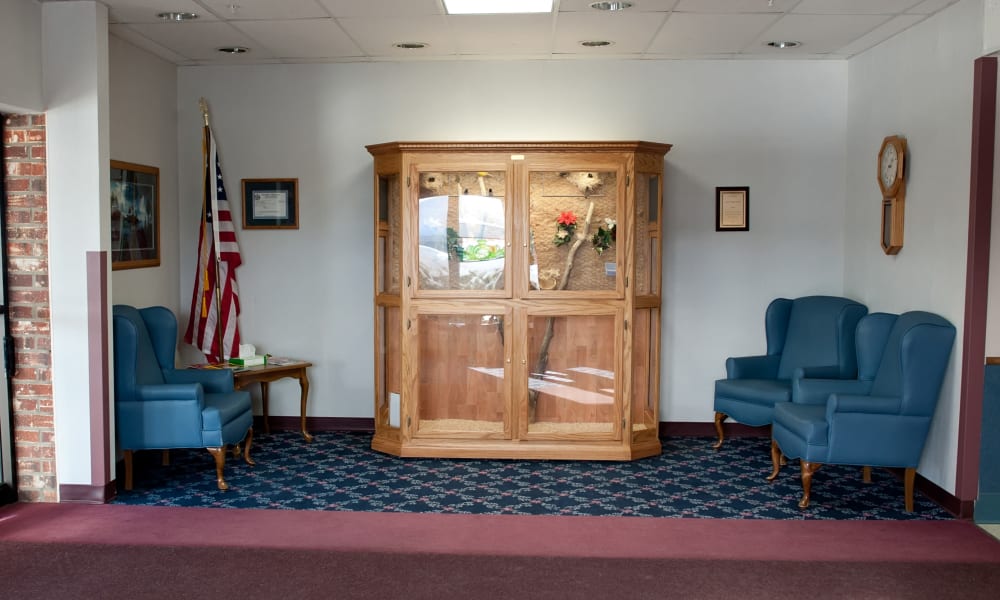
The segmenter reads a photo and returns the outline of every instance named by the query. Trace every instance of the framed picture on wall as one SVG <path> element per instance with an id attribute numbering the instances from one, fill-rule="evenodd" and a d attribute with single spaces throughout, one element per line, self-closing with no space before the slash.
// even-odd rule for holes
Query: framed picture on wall
<path id="1" fill-rule="evenodd" d="M 160 266 L 159 214 L 159 170 L 155 167 L 113 160 L 110 169 L 111 257 L 113 270 Z"/>
<path id="2" fill-rule="evenodd" d="M 298 229 L 298 214 L 297 179 L 293 178 L 283 179 L 242 179 L 242 188 L 244 200 L 243 229 Z"/>
<path id="3" fill-rule="evenodd" d="M 749 187 L 716 187 L 716 231 L 749 231 Z"/>

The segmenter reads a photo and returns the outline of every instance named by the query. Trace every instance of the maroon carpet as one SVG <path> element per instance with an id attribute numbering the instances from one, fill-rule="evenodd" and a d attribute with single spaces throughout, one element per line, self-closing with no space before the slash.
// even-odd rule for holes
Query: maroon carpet
<path id="1" fill-rule="evenodd" d="M 246 597 L 403 598 L 721 598 L 996 598 L 1000 589 L 1000 543 L 966 521 L 790 521 L 459 515 L 176 508 L 51 504 L 18 504 L 0 508 L 0 587 L 5 597 L 152 598 Z"/>

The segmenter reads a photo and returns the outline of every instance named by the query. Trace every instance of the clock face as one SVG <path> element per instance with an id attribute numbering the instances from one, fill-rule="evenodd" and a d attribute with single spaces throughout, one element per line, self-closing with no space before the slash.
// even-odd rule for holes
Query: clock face
<path id="1" fill-rule="evenodd" d="M 881 182 L 884 188 L 891 187 L 896 177 L 899 158 L 894 144 L 888 144 L 883 151 L 880 167 L 880 174 Z"/>

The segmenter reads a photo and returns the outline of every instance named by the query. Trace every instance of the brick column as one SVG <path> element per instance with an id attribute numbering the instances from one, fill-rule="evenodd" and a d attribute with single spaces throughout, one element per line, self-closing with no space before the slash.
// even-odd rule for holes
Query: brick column
<path id="1" fill-rule="evenodd" d="M 5 193 L 7 202 L 8 268 L 9 279 L 8 316 L 14 341 L 16 363 L 13 378 L 13 398 L 16 474 L 19 500 L 30 502 L 54 502 L 58 500 L 55 461 L 54 420 L 50 356 L 51 342 L 48 267 L 48 221 L 46 185 L 46 136 L 44 115 L 4 115 L 3 164 L 6 171 Z"/>

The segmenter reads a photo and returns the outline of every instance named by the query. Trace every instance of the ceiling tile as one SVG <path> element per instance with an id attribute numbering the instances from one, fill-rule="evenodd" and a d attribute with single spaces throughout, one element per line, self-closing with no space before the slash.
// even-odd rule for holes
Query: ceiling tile
<path id="1" fill-rule="evenodd" d="M 802 0 L 791 12 L 798 14 L 852 14 L 891 15 L 900 13 L 920 3 L 922 0 Z"/>
<path id="2" fill-rule="evenodd" d="M 266 50 L 255 46 L 252 40 L 225 22 L 187 22 L 176 24 L 172 23 L 144 24 L 131 25 L 132 29 L 153 41 L 166 46 L 183 55 L 195 60 L 218 60 L 224 64 L 234 59 L 245 61 L 257 59 L 271 59 L 276 58 Z M 248 46 L 252 51 L 244 55 L 224 55 L 218 52 L 216 48 L 229 46 Z"/>
<path id="3" fill-rule="evenodd" d="M 631 8 L 621 11 L 601 11 L 590 7 L 596 0 L 561 0 L 559 3 L 559 13 L 578 12 L 592 12 L 598 14 L 624 14 L 640 12 L 669 12 L 677 4 L 678 0 L 629 0 L 632 4 Z"/>
<path id="4" fill-rule="evenodd" d="M 873 47 L 925 19 L 925 15 L 920 14 L 895 16 L 889 21 L 851 43 L 836 50 L 837 54 L 849 57 Z"/>
<path id="5" fill-rule="evenodd" d="M 176 64 L 183 64 L 191 60 L 190 58 L 179 54 L 151 40 L 147 37 L 133 30 L 130 25 L 112 24 L 109 27 L 109 33 L 151 53 L 169 62 Z"/>
<path id="6" fill-rule="evenodd" d="M 446 17 L 455 42 L 458 53 L 479 55 L 488 54 L 500 54 L 506 56 L 532 54 L 547 54 L 551 52 L 553 44 L 552 40 L 553 18 L 552 14 L 483 15 L 454 15 Z"/>
<path id="7" fill-rule="evenodd" d="M 269 50 L 276 56 L 282 58 L 332 58 L 359 57 L 363 55 L 361 50 L 343 31 L 332 18 L 319 19 L 274 21 L 234 21 L 232 25 Z"/>
<path id="8" fill-rule="evenodd" d="M 765 0 L 680 0 L 674 10 L 683 12 L 702 13 L 779 13 L 786 12 L 801 0 L 775 0 L 771 5 Z"/>
<path id="9" fill-rule="evenodd" d="M 932 14 L 956 2 L 958 0 L 925 0 L 912 8 L 907 10 L 906 13 L 919 14 Z"/>
<path id="10" fill-rule="evenodd" d="M 282 20 L 327 17 L 326 11 L 314 0 L 199 0 L 221 18 L 229 20 L 242 20 L 247 19 L 258 20 L 269 19 Z"/>
<path id="11" fill-rule="evenodd" d="M 318 0 L 335 18 L 348 17 L 395 17 L 444 15 L 443 7 L 438 0 Z"/>
<path id="12" fill-rule="evenodd" d="M 198 21 L 216 21 L 216 17 L 192 0 L 166 0 L 154 2 L 147 0 L 112 0 L 104 3 L 109 5 L 109 23 L 164 23 L 156 15 L 163 12 L 191 12 L 199 15 Z"/>
<path id="13" fill-rule="evenodd" d="M 790 14 L 782 17 L 771 27 L 758 37 L 755 43 L 760 44 L 773 40 L 786 41 L 790 40 L 802 43 L 801 51 L 813 54 L 829 53 L 856 40 L 889 20 L 889 16 L 875 15 L 805 15 Z"/>
<path id="14" fill-rule="evenodd" d="M 555 51 L 561 53 L 576 52 L 581 50 L 580 42 L 587 40 L 604 40 L 614 42 L 614 53 L 641 53 L 646 50 L 669 13 L 652 14 L 648 13 L 630 13 L 623 12 L 614 14 L 568 13 L 558 14 L 554 42 Z"/>
<path id="15" fill-rule="evenodd" d="M 648 52 L 677 56 L 682 56 L 706 53 L 734 53 L 742 51 L 753 43 L 759 35 L 781 16 L 776 14 L 696 14 L 676 12 L 669 17 L 650 47 Z"/>
<path id="16" fill-rule="evenodd" d="M 413 58 L 456 54 L 456 46 L 450 36 L 445 16 L 412 16 L 410 17 L 364 17 L 339 19 L 338 22 L 347 34 L 361 46 L 361 50 L 368 56 L 379 57 L 393 57 L 397 56 Z M 428 48 L 420 50 L 408 50 L 396 48 L 392 45 L 400 42 L 421 42 L 429 44 Z"/>

